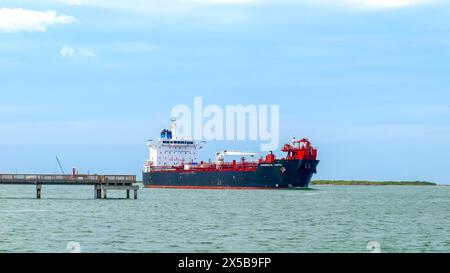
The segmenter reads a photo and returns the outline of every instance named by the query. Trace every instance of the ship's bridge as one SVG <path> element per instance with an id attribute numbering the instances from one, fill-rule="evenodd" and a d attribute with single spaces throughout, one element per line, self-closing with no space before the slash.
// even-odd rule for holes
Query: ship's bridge
<path id="1" fill-rule="evenodd" d="M 156 141 L 149 141 L 148 145 L 150 150 L 149 160 L 145 164 L 145 171 L 149 171 L 153 167 L 162 167 L 181 166 L 187 164 L 195 164 L 199 159 L 198 151 L 203 147 L 202 142 L 179 138 L 174 134 L 172 130 L 165 129 L 160 133 L 160 138 Z"/>

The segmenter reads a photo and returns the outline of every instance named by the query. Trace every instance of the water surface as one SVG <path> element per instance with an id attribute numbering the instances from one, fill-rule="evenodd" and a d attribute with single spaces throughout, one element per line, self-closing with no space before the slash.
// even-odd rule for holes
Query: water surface
<path id="1" fill-rule="evenodd" d="M 124 192 L 109 192 L 109 197 L 118 198 L 111 200 L 95 200 L 93 187 L 81 187 L 43 186 L 43 199 L 35 200 L 35 188 L 31 186 L 0 186 L 0 252 L 65 252 L 68 243 L 73 241 L 80 243 L 82 252 L 367 252 L 368 242 L 379 242 L 382 252 L 450 252 L 450 187 L 371 186 L 316 186 L 314 191 L 295 190 L 253 191 L 146 189 L 140 191 L 138 200 L 119 199 L 124 197 Z"/>

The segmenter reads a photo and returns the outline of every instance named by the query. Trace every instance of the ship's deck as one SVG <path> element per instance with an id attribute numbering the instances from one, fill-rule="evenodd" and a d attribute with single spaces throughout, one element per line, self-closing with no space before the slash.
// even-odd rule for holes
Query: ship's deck
<path id="1" fill-rule="evenodd" d="M 249 171 L 247 172 L 256 171 L 260 163 L 256 162 L 246 162 L 244 163 L 224 163 L 220 164 L 212 163 L 206 163 L 198 165 L 192 165 L 170 166 L 171 167 L 165 166 L 151 167 L 151 172 L 222 172 L 233 171 L 242 172 Z"/>

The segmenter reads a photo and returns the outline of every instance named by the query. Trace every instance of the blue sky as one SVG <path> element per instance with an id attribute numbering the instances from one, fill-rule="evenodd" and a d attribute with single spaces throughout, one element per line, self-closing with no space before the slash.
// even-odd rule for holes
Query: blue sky
<path id="1" fill-rule="evenodd" d="M 0 9 L 0 172 L 57 172 L 55 156 L 60 156 L 67 170 L 75 163 L 81 170 L 102 173 L 139 173 L 147 156 L 146 140 L 155 136 L 167 124 L 172 107 L 178 104 L 192 105 L 194 96 L 203 96 L 205 104 L 279 104 L 281 108 L 281 140 L 288 141 L 293 134 L 309 137 L 319 149 L 321 164 L 317 178 L 332 179 L 421 180 L 449 183 L 450 141 L 450 5 L 443 1 L 397 0 L 281 0 L 197 0 L 175 1 L 62 0 L 20 1 L 1 0 Z M 203 154 L 204 159 L 213 156 L 216 150 L 233 147 L 247 150 L 258 149 L 259 143 L 249 142 L 237 143 L 209 143 Z"/>

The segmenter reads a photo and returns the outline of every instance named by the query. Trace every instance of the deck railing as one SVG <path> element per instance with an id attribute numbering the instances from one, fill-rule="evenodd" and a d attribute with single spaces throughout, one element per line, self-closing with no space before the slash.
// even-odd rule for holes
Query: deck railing
<path id="1" fill-rule="evenodd" d="M 258 167 L 259 163 L 257 162 L 239 162 L 235 163 L 227 162 L 222 164 L 212 163 L 208 163 L 192 165 L 176 166 L 150 166 L 150 170 L 154 172 L 203 172 L 220 171 L 224 171 L 243 170 L 241 171 L 250 170 L 254 170 Z"/>

